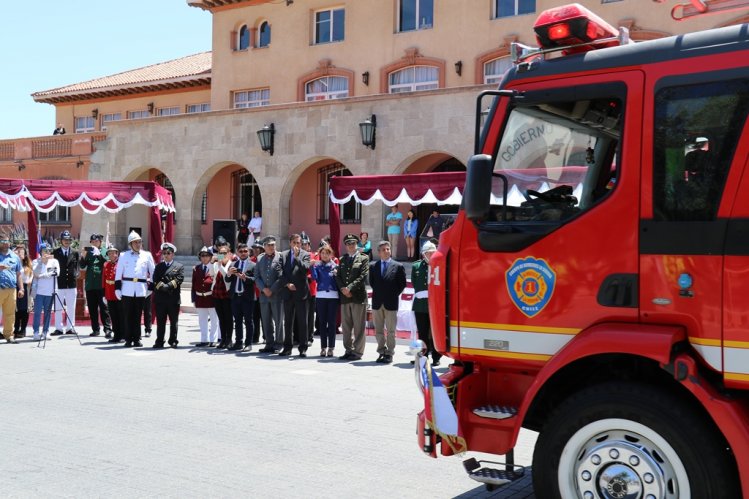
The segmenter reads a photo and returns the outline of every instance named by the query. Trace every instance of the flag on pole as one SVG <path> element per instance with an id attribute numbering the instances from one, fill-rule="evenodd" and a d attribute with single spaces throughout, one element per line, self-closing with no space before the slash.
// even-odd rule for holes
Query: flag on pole
<path id="1" fill-rule="evenodd" d="M 106 231 L 106 233 L 104 247 L 105 252 L 108 250 L 110 242 L 110 233 L 109 220 L 107 220 Z"/>
<path id="2" fill-rule="evenodd" d="M 467 451 L 467 444 L 460 431 L 458 417 L 446 388 L 442 383 L 438 375 L 431 367 L 426 357 L 420 355 L 418 359 L 420 371 L 421 385 L 424 392 L 426 422 L 450 447 L 457 455 Z"/>

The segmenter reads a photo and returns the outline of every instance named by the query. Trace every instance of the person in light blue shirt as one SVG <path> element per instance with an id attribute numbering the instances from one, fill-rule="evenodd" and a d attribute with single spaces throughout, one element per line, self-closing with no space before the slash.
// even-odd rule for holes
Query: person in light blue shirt
<path id="1" fill-rule="evenodd" d="M 8 343 L 15 344 L 16 342 L 13 331 L 15 320 L 16 301 L 18 297 L 24 297 L 24 288 L 21 274 L 22 270 L 21 262 L 16 253 L 10 251 L 10 238 L 6 235 L 0 235 L 0 307 L 2 308 L 3 320 L 3 336 Z"/>
<path id="2" fill-rule="evenodd" d="M 415 247 L 418 235 L 418 219 L 415 218 L 415 214 L 413 210 L 408 210 L 404 224 L 404 236 L 406 243 L 408 261 L 414 260 L 418 254 Z"/>
<path id="3" fill-rule="evenodd" d="M 401 230 L 401 223 L 403 216 L 398 210 L 398 204 L 391 206 L 391 212 L 386 216 L 385 223 L 387 230 L 388 242 L 389 240 L 392 251 L 393 258 L 397 257 L 398 242 Z"/>

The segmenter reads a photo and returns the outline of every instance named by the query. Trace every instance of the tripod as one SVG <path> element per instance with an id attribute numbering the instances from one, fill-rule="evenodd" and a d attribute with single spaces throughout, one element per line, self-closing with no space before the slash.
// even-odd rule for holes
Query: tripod
<path id="1" fill-rule="evenodd" d="M 52 303 L 49 312 L 56 311 L 58 302 L 62 310 L 70 328 L 77 339 L 80 345 L 82 345 L 81 340 L 75 328 L 65 305 L 57 292 L 57 273 L 56 269 L 52 272 L 53 280 L 53 284 Z M 42 348 L 46 350 L 47 334 L 43 334 L 43 341 Z M 38 347 L 42 340 L 40 339 L 36 347 Z"/>

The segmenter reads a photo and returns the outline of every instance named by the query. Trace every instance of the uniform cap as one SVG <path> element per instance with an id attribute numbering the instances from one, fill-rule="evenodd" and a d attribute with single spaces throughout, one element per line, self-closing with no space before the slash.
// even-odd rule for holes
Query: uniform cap
<path id="1" fill-rule="evenodd" d="M 135 231 L 131 231 L 131 232 L 128 236 L 128 245 L 135 241 L 142 240 L 141 236 L 136 232 Z"/>
<path id="2" fill-rule="evenodd" d="M 91 235 L 90 240 L 90 241 L 99 240 L 97 241 L 102 241 L 103 239 L 103 235 L 94 233 L 94 234 Z"/>
<path id="3" fill-rule="evenodd" d="M 50 253 L 52 252 L 52 248 L 49 244 L 45 243 L 42 243 L 39 248 L 39 251 L 42 252 Z"/>
<path id="4" fill-rule="evenodd" d="M 430 241 L 426 241 L 423 245 L 421 249 L 421 254 L 431 251 L 436 251 L 437 248 L 436 248 L 435 244 Z"/>
<path id="5" fill-rule="evenodd" d="M 204 255 L 211 256 L 212 256 L 212 254 L 208 248 L 209 247 L 203 246 L 200 250 L 198 254 L 199 257 Z"/>
<path id="6" fill-rule="evenodd" d="M 109 244 L 106 250 L 106 253 L 114 252 L 119 253 L 119 249 L 112 244 Z"/>
<path id="7" fill-rule="evenodd" d="M 168 249 L 176 253 L 176 246 L 171 243 L 167 242 L 166 242 L 161 245 L 161 251 L 166 250 Z"/>
<path id="8" fill-rule="evenodd" d="M 345 235 L 343 240 L 344 244 L 347 244 L 351 242 L 359 243 L 360 242 L 360 238 L 356 234 L 350 233 Z"/>
<path id="9" fill-rule="evenodd" d="M 60 239 L 63 240 L 71 240 L 73 239 L 71 234 L 68 230 L 64 230 L 60 235 Z"/>

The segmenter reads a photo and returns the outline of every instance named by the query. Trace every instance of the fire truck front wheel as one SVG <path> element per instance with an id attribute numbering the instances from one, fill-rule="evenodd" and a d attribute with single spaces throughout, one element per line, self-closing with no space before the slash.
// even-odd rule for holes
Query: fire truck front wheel
<path id="1" fill-rule="evenodd" d="M 533 474 L 535 493 L 539 499 L 650 498 L 697 498 L 726 499 L 739 497 L 736 467 L 722 436 L 697 410 L 674 395 L 650 386 L 627 382 L 611 382 L 586 388 L 565 400 L 552 414 L 539 435 L 533 457 Z"/>

